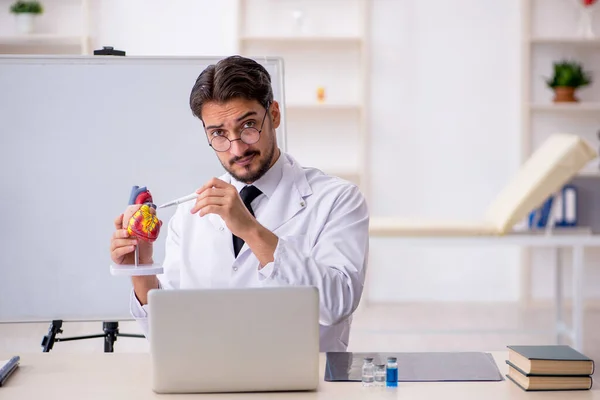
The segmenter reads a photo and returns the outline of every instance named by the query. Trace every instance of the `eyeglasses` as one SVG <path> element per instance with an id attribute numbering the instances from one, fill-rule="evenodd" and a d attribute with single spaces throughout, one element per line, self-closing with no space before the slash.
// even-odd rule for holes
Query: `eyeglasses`
<path id="1" fill-rule="evenodd" d="M 260 139 L 260 134 L 261 134 L 265 119 L 271 104 L 267 103 L 265 113 L 259 130 L 253 127 L 248 127 L 241 130 L 240 135 L 238 139 L 231 140 L 225 136 L 216 136 L 211 139 L 208 145 L 218 152 L 224 152 L 229 150 L 232 142 L 239 140 L 246 144 L 250 145 L 257 143 Z"/>

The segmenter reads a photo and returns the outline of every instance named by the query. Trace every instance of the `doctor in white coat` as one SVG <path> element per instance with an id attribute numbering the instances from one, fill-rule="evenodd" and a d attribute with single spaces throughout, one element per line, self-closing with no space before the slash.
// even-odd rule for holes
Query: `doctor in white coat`
<path id="1" fill-rule="evenodd" d="M 207 140 L 226 171 L 224 175 L 204 183 L 197 191 L 197 201 L 180 204 L 167 226 L 166 248 L 163 275 L 132 277 L 131 312 L 147 333 L 147 293 L 151 289 L 230 288 L 305 285 L 317 287 L 320 295 L 320 351 L 347 351 L 352 315 L 359 303 L 363 289 L 368 255 L 368 209 L 364 198 L 355 185 L 312 168 L 303 167 L 291 156 L 278 150 L 275 132 L 280 123 L 280 109 L 273 97 L 269 74 L 261 65 L 249 59 L 233 55 L 204 70 L 197 79 L 190 96 L 190 108 L 202 122 Z M 134 245 L 139 244 L 140 263 L 152 263 L 152 244 L 127 236 L 126 223 L 139 206 L 130 206 L 115 221 L 115 231 L 111 239 L 111 259 L 117 264 L 133 264 Z"/>

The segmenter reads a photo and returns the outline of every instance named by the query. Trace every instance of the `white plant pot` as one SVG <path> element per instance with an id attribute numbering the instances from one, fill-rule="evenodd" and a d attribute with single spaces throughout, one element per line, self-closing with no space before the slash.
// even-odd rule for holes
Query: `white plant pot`
<path id="1" fill-rule="evenodd" d="M 29 34 L 33 32 L 34 28 L 34 21 L 35 15 L 31 13 L 20 13 L 16 15 L 16 22 L 17 32 L 20 34 Z"/>

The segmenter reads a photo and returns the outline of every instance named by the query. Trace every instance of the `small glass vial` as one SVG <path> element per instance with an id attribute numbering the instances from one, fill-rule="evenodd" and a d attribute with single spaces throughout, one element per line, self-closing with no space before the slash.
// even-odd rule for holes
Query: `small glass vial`
<path id="1" fill-rule="evenodd" d="M 386 365 L 384 364 L 377 364 L 379 365 L 375 365 L 375 376 L 374 374 L 375 385 L 379 387 L 384 387 L 386 383 Z"/>
<path id="2" fill-rule="evenodd" d="M 398 366 L 396 357 L 388 357 L 387 361 L 386 372 L 386 387 L 398 387 Z"/>
<path id="3" fill-rule="evenodd" d="M 362 369 L 362 382 L 363 386 L 373 386 L 374 384 L 374 372 L 375 368 L 373 362 L 373 358 L 367 357 L 368 358 L 364 358 L 364 361 Z"/>

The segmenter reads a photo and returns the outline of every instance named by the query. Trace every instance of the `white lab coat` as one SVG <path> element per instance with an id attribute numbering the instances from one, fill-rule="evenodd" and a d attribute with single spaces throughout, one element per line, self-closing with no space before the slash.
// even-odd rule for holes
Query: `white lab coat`
<path id="1" fill-rule="evenodd" d="M 193 202 L 181 204 L 168 224 L 163 275 L 159 276 L 161 288 L 168 289 L 175 288 L 252 287 L 306 285 L 318 287 L 320 297 L 320 351 L 347 351 L 352 314 L 358 305 L 363 290 L 368 254 L 368 210 L 364 198 L 356 186 L 344 180 L 327 175 L 316 169 L 302 167 L 290 156 L 282 152 L 276 164 L 281 178 L 269 183 L 272 189 L 268 199 L 265 194 L 258 197 L 258 208 L 252 204 L 257 220 L 279 238 L 273 261 L 259 270 L 259 261 L 245 243 L 237 258 L 234 257 L 231 233 L 220 216 L 213 214 L 202 217 L 190 214 Z M 131 311 L 147 333 L 147 306 L 140 306 L 132 290 Z M 242 185 L 226 174 L 219 178 L 238 187 Z"/>

